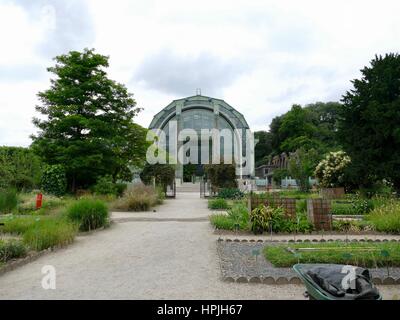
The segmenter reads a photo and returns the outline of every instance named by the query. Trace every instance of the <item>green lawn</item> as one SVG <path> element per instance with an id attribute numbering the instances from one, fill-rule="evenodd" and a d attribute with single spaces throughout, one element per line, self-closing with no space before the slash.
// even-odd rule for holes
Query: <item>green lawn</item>
<path id="1" fill-rule="evenodd" d="M 289 243 L 284 245 L 266 246 L 263 251 L 265 258 L 269 261 L 276 267 L 290 267 L 297 263 L 324 263 L 349 264 L 367 267 L 400 266 L 400 244 L 396 242 L 374 243 L 368 242 L 364 243 L 360 242 L 356 243 L 330 242 L 328 243 L 303 243 L 299 244 Z M 290 248 L 296 252 L 296 254 L 291 252 L 286 248 Z"/>

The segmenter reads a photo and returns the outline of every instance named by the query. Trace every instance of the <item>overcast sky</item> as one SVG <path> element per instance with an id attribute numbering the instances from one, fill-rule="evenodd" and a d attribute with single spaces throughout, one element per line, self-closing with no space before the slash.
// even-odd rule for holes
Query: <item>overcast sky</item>
<path id="1" fill-rule="evenodd" d="M 29 136 L 36 131 L 30 120 L 35 115 L 36 93 L 49 87 L 49 77 L 46 68 L 52 65 L 54 56 L 87 47 L 110 56 L 109 77 L 126 85 L 144 111 L 136 119 L 142 126 L 148 126 L 153 115 L 175 99 L 193 95 L 198 87 L 202 89 L 202 94 L 223 99 L 244 114 L 252 130 L 267 130 L 272 118 L 288 110 L 293 103 L 305 104 L 320 101 L 338 101 L 351 86 L 350 80 L 360 76 L 359 70 L 377 54 L 400 51 L 400 0 L 362 1 L 307 1 L 301 0 L 247 1 L 202 1 L 62 0 L 0 0 L 0 145 L 28 146 L 31 142 Z"/>

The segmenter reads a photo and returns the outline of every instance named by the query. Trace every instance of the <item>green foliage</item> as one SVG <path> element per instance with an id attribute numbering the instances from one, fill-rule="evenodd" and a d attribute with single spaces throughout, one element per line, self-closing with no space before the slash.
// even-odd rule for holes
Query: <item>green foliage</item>
<path id="1" fill-rule="evenodd" d="M 306 192 L 310 189 L 309 181 L 309 177 L 313 176 L 315 168 L 319 160 L 320 155 L 315 149 L 311 149 L 307 150 L 302 148 L 293 153 L 292 153 L 289 159 L 288 169 L 290 176 L 296 179 L 301 191 Z"/>
<path id="2" fill-rule="evenodd" d="M 141 166 L 144 161 L 148 144 L 145 139 L 147 130 L 134 123 L 133 119 L 140 110 L 125 86 L 108 78 L 105 69 L 109 66 L 108 57 L 98 54 L 93 50 L 86 49 L 82 52 L 72 51 L 67 54 L 55 57 L 56 65 L 47 69 L 54 75 L 49 89 L 38 94 L 41 104 L 35 108 L 43 117 L 33 119 L 33 123 L 39 130 L 38 135 L 32 136 L 33 142 L 32 146 L 37 154 L 47 163 L 51 165 L 63 165 L 66 171 L 69 189 L 74 192 L 78 189 L 88 188 L 96 182 L 97 177 L 108 175 L 112 175 L 114 182 L 119 178 L 129 180 L 132 176 L 130 166 Z"/>
<path id="3" fill-rule="evenodd" d="M 207 178 L 211 181 L 213 188 L 237 188 L 236 175 L 236 168 L 235 164 L 226 164 L 222 163 L 220 164 L 213 164 L 205 165 L 205 170 Z"/>
<path id="4" fill-rule="evenodd" d="M 213 209 L 228 209 L 228 204 L 226 200 L 221 198 L 217 198 L 215 199 L 210 199 L 208 202 L 208 208 Z"/>
<path id="5" fill-rule="evenodd" d="M 183 165 L 183 181 L 186 182 L 190 182 L 192 181 L 192 177 L 196 174 L 196 165 L 194 164 L 188 163 L 190 164 Z"/>
<path id="6" fill-rule="evenodd" d="M 348 169 L 348 180 L 364 188 L 372 186 L 375 182 L 384 179 L 391 181 L 394 185 L 395 189 L 400 190 L 400 142 L 400 115 L 398 111 L 400 107 L 400 55 L 391 53 L 384 56 L 375 56 L 370 65 L 361 69 L 362 77 L 352 81 L 354 88 L 343 96 L 343 107 L 340 111 L 340 119 L 338 137 L 344 149 L 351 158 L 352 162 Z"/>
<path id="7" fill-rule="evenodd" d="M 258 132 L 254 132 L 254 137 L 257 143 L 256 142 L 254 150 L 255 154 L 255 165 L 256 167 L 265 163 L 266 157 L 272 152 L 272 148 L 271 133 L 264 131 L 256 131 Z"/>
<path id="8" fill-rule="evenodd" d="M 223 230 L 235 230 L 235 221 L 225 214 L 213 214 L 211 215 L 210 216 L 210 221 L 213 226 L 218 229 Z"/>
<path id="9" fill-rule="evenodd" d="M 236 188 L 223 188 L 218 191 L 218 198 L 227 199 L 232 199 L 236 200 L 241 199 L 244 197 L 244 193 L 238 189 Z"/>
<path id="10" fill-rule="evenodd" d="M 100 195 L 116 195 L 117 193 L 117 188 L 115 184 L 113 183 L 112 178 L 109 174 L 108 176 L 100 177 L 92 188 L 94 193 Z"/>
<path id="11" fill-rule="evenodd" d="M 1 229 L 2 233 L 7 233 L 15 235 L 21 235 L 23 234 L 33 226 L 37 221 L 41 221 L 38 217 L 32 216 L 24 216 L 22 217 L 10 216 L 6 218 L 1 221 L 5 224 Z"/>
<path id="12" fill-rule="evenodd" d="M 137 184 L 127 189 L 122 198 L 118 199 L 115 205 L 115 208 L 130 211 L 148 211 L 152 207 L 156 205 L 161 203 L 163 199 L 164 193 L 159 190 L 161 189 L 156 189 L 150 186 L 143 185 L 141 184 Z"/>
<path id="13" fill-rule="evenodd" d="M 382 232 L 400 234 L 400 201 L 392 200 L 384 205 L 376 208 L 367 216 L 367 220 L 374 226 L 376 230 Z"/>
<path id="14" fill-rule="evenodd" d="M 63 245 L 72 242 L 75 236 L 77 229 L 75 225 L 64 219 L 58 217 L 34 216 L 25 216 L 19 217 L 11 216 L 2 220 L 4 226 L 0 227 L 0 232 L 22 236 L 23 242 L 31 248 L 38 251 L 59 245 Z"/>
<path id="15" fill-rule="evenodd" d="M 0 262 L 4 263 L 8 261 L 9 260 L 18 258 L 26 256 L 27 252 L 26 248 L 21 241 L 13 240 L 6 241 L 0 240 Z"/>
<path id="16" fill-rule="evenodd" d="M 315 250 L 309 251 L 298 251 L 298 257 L 287 250 L 288 245 L 282 245 L 266 246 L 263 251 L 266 259 L 272 263 L 276 267 L 290 267 L 297 263 L 318 263 L 341 264 L 348 264 L 371 268 L 371 267 L 396 266 L 400 266 L 400 244 L 391 242 L 387 243 L 354 243 L 333 242 L 329 243 L 314 243 L 290 244 L 291 249 L 308 248 L 315 248 Z M 389 256 L 385 257 L 381 254 L 384 250 L 389 252 Z"/>
<path id="17" fill-rule="evenodd" d="M 56 218 L 50 219 L 46 219 L 36 218 L 35 223 L 30 227 L 29 227 L 23 235 L 23 242 L 33 249 L 39 251 L 53 247 L 66 245 L 73 242 L 77 229 L 75 225 L 69 222 L 64 219 Z"/>
<path id="18" fill-rule="evenodd" d="M 228 230 L 235 230 L 236 226 L 238 226 L 240 230 L 248 230 L 249 222 L 249 216 L 247 207 L 243 203 L 238 203 L 234 205 L 228 210 L 227 214 L 214 214 L 210 216 L 210 221 L 212 225 L 214 225 L 217 229 Z"/>
<path id="19" fill-rule="evenodd" d="M 275 183 L 280 186 L 281 184 L 282 179 L 284 179 L 290 175 L 288 170 L 284 168 L 274 169 L 272 177 Z"/>
<path id="20" fill-rule="evenodd" d="M 262 231 L 268 230 L 271 226 L 274 216 L 278 215 L 280 213 L 277 211 L 282 211 L 282 209 L 281 208 L 277 208 L 267 207 L 265 205 L 261 204 L 256 208 L 251 211 L 250 215 L 251 229 L 254 233 L 255 234 L 259 234 L 264 232 Z"/>
<path id="21" fill-rule="evenodd" d="M 4 190 L 0 189 L 0 213 L 10 213 L 17 205 L 17 195 L 16 190 L 10 189 Z"/>
<path id="22" fill-rule="evenodd" d="M 298 199 L 296 202 L 296 212 L 307 212 L 307 200 L 305 199 Z"/>
<path id="23" fill-rule="evenodd" d="M 282 190 L 284 191 L 279 191 L 279 196 L 285 198 L 305 199 L 314 198 L 318 198 L 320 197 L 318 193 L 302 192 L 304 191 L 296 190 Z"/>
<path id="24" fill-rule="evenodd" d="M 372 200 L 363 198 L 358 195 L 352 195 L 347 202 L 341 201 L 332 201 L 332 214 L 341 215 L 360 215 L 369 213 L 374 207 L 374 203 Z"/>
<path id="25" fill-rule="evenodd" d="M 63 166 L 59 165 L 49 165 L 45 167 L 43 173 L 41 183 L 42 188 L 44 192 L 57 196 L 61 196 L 65 194 L 67 186 L 67 181 L 65 171 Z"/>
<path id="26" fill-rule="evenodd" d="M 300 105 L 293 105 L 292 109 L 286 113 L 273 119 L 270 125 L 270 136 L 272 151 L 273 154 L 279 154 L 283 152 L 289 153 L 301 148 L 306 150 L 315 149 L 320 153 L 324 153 L 329 150 L 333 149 L 337 147 L 337 143 L 335 139 L 335 133 L 337 129 L 338 110 L 342 106 L 336 102 L 327 102 L 329 103 L 316 102 L 318 103 L 306 105 L 303 109 Z"/>
<path id="27" fill-rule="evenodd" d="M 175 166 L 168 164 L 152 164 L 146 163 L 140 175 L 141 180 L 146 184 L 151 184 L 155 178 L 155 183 L 163 188 L 164 192 L 166 190 L 167 186 L 173 184 L 175 177 Z"/>
<path id="28" fill-rule="evenodd" d="M 121 197 L 127 189 L 128 185 L 125 183 L 115 183 L 116 195 L 119 197 Z"/>
<path id="29" fill-rule="evenodd" d="M 41 167 L 42 165 L 39 159 L 30 149 L 19 147 L 0 147 L 0 188 L 14 188 L 19 191 L 24 190 L 31 190 L 39 185 L 42 170 Z"/>
<path id="30" fill-rule="evenodd" d="M 81 231 L 88 231 L 103 227 L 108 224 L 108 219 L 109 215 L 107 206 L 103 202 L 99 200 L 91 199 L 81 199 L 71 204 L 66 210 L 66 214 L 69 219 L 73 222 L 78 224 Z"/>

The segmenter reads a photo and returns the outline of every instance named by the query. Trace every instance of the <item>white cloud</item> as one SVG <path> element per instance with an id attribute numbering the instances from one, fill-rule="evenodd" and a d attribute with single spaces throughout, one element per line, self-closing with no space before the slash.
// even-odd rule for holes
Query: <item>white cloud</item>
<path id="1" fill-rule="evenodd" d="M 294 102 L 304 104 L 319 101 L 338 100 L 343 93 L 351 87 L 350 80 L 359 76 L 359 70 L 377 54 L 399 51 L 400 23 L 398 16 L 400 4 L 397 0 L 367 1 L 356 0 L 348 1 L 287 0 L 255 1 L 139 1 L 121 0 L 112 2 L 103 0 L 70 1 L 50 0 L 25 1 L 19 0 L 0 0 L 0 39 L 3 45 L 0 55 L 0 144 L 29 145 L 29 133 L 35 132 L 30 120 L 35 113 L 36 93 L 48 86 L 48 75 L 44 69 L 54 63 L 50 58 L 56 54 L 86 47 L 95 47 L 99 53 L 110 55 L 110 77 L 127 85 L 144 111 L 138 116 L 137 121 L 145 127 L 151 122 L 152 116 L 174 99 L 194 94 L 197 87 L 202 87 L 202 94 L 224 99 L 244 114 L 253 130 L 266 129 L 272 118 L 288 110 Z"/>

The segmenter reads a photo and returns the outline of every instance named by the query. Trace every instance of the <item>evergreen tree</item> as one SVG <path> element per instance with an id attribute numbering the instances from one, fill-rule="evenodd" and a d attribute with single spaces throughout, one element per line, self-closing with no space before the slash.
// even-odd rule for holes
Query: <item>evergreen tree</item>
<path id="1" fill-rule="evenodd" d="M 115 181 L 120 175 L 126 176 L 129 165 L 135 164 L 145 156 L 145 139 L 144 129 L 134 124 L 133 119 L 140 110 L 132 96 L 127 90 L 125 86 L 108 78 L 104 69 L 109 66 L 108 57 L 96 53 L 92 50 L 86 49 L 82 52 L 72 51 L 65 55 L 55 57 L 56 65 L 47 69 L 55 76 L 49 89 L 38 94 L 41 104 L 35 108 L 43 117 L 33 119 L 33 123 L 39 128 L 38 134 L 32 137 L 34 150 L 50 165 L 61 164 L 65 168 L 70 190 L 74 191 L 78 188 L 84 188 L 94 184 L 97 178 L 111 174 Z"/>

